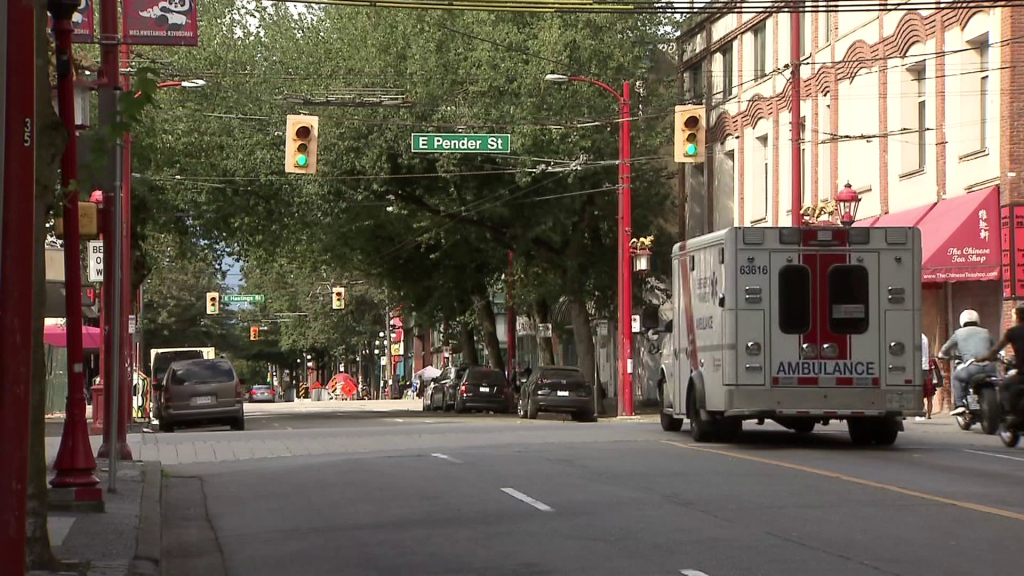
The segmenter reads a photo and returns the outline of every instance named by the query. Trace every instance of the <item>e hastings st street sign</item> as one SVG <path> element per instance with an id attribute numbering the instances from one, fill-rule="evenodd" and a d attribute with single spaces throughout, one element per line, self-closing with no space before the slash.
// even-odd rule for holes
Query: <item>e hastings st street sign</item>
<path id="1" fill-rule="evenodd" d="M 261 294 L 224 294 L 221 299 L 225 303 L 265 303 L 265 296 Z"/>
<path id="2" fill-rule="evenodd" d="M 510 154 L 510 134 L 440 134 L 412 133 L 412 153 L 473 153 L 496 154 Z"/>

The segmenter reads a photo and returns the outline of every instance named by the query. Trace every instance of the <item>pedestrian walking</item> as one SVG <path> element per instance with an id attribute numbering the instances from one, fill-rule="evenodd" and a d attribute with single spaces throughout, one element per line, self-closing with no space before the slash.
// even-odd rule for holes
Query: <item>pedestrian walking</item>
<path id="1" fill-rule="evenodd" d="M 922 342 L 922 362 L 923 392 L 926 411 L 926 417 L 917 416 L 914 420 L 921 421 L 932 418 L 933 398 L 936 391 L 936 376 L 940 374 L 937 364 L 930 354 L 929 342 L 926 336 L 922 332 L 921 336 Z"/>

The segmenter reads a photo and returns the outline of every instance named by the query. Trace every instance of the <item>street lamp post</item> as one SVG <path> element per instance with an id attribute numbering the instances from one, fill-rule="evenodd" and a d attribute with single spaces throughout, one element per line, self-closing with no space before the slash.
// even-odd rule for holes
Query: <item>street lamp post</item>
<path id="1" fill-rule="evenodd" d="M 633 416 L 632 363 L 631 308 L 632 298 L 632 281 L 630 273 L 631 260 L 629 244 L 631 237 L 631 178 L 630 155 L 630 87 L 628 82 L 624 80 L 621 94 L 606 84 L 599 81 L 584 77 L 558 74 L 547 74 L 544 80 L 552 82 L 584 82 L 598 87 L 615 96 L 619 106 L 618 208 L 617 267 L 618 317 L 618 343 L 620 352 L 618 356 L 618 411 L 620 415 Z"/>

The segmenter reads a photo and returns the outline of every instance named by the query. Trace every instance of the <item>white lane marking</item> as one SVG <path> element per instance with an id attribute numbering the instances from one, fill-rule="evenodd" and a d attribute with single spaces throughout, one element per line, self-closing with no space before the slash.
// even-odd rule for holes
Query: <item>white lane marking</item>
<path id="1" fill-rule="evenodd" d="M 544 512 L 550 512 L 555 510 L 544 503 L 532 498 L 529 496 L 512 488 L 502 488 L 501 491 Z"/>
<path id="2" fill-rule="evenodd" d="M 280 424 L 275 422 L 275 423 L 272 424 L 276 427 L 280 427 Z"/>
<path id="3" fill-rule="evenodd" d="M 285 429 L 290 431 L 294 429 L 291 427 L 285 427 L 287 428 Z"/>
<path id="4" fill-rule="evenodd" d="M 404 420 L 402 419 L 395 418 L 397 419 L 393 419 L 397 422 L 404 422 Z"/>
<path id="5" fill-rule="evenodd" d="M 709 576 L 705 573 L 697 570 L 689 569 L 682 569 L 679 573 L 685 576 Z"/>
<path id="6" fill-rule="evenodd" d="M 432 424 L 435 422 L 431 420 L 424 420 L 425 423 Z"/>
<path id="7" fill-rule="evenodd" d="M 431 456 L 441 459 L 447 460 L 454 463 L 458 464 L 462 464 L 463 462 L 457 459 L 442 453 L 432 453 Z"/>
<path id="8" fill-rule="evenodd" d="M 1014 460 L 1019 461 L 1024 461 L 1024 458 L 1017 457 L 999 454 L 973 450 L 968 449 L 964 449 L 965 452 L 1001 458 Z"/>

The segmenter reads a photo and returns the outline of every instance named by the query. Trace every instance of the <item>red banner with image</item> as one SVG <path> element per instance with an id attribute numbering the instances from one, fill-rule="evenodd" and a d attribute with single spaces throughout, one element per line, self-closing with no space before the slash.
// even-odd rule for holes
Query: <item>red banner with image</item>
<path id="1" fill-rule="evenodd" d="M 196 46 L 198 42 L 197 13 L 194 0 L 122 0 L 123 30 L 123 42 L 132 45 L 155 45 Z"/>
<path id="2" fill-rule="evenodd" d="M 72 16 L 72 24 L 74 31 L 72 35 L 72 42 L 77 43 L 94 43 L 94 0 L 79 0 L 79 4 L 75 12 Z M 54 24 L 51 16 L 47 13 L 47 34 L 52 40 L 53 36 L 52 28 Z"/>

